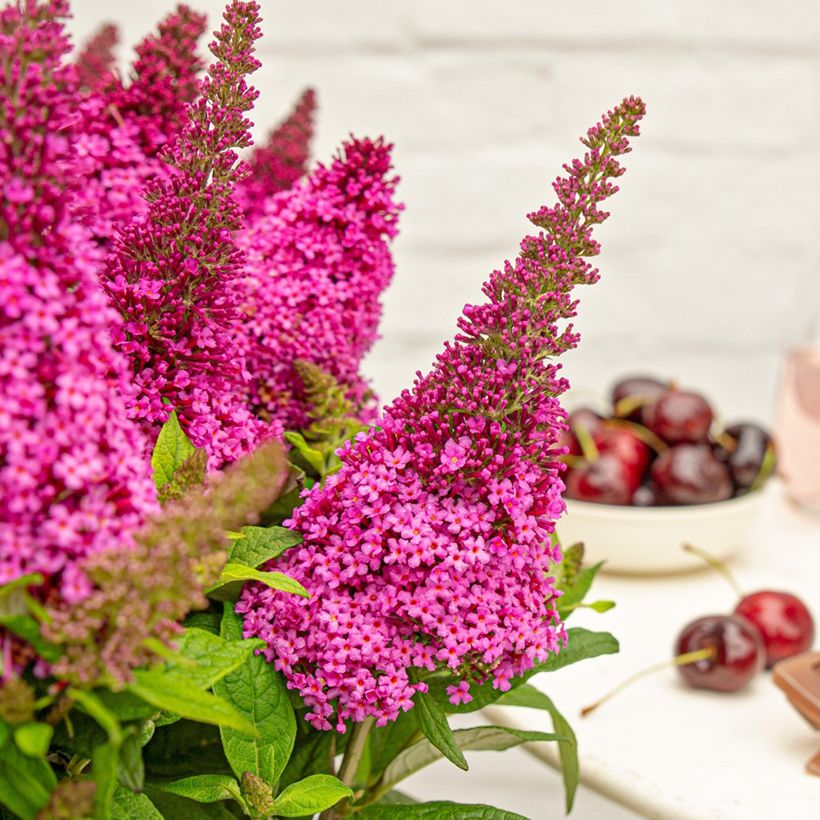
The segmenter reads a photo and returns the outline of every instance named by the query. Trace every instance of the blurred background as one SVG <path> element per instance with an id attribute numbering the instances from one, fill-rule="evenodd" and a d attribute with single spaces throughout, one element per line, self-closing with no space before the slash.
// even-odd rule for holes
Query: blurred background
<path id="1" fill-rule="evenodd" d="M 263 66 L 253 79 L 261 93 L 254 117 L 260 138 L 287 112 L 303 86 L 314 85 L 320 97 L 314 157 L 326 160 L 347 134 L 384 135 L 393 142 L 405 209 L 396 248 L 397 276 L 386 298 L 382 338 L 365 367 L 386 401 L 411 382 L 415 370 L 426 368 L 453 327 L 464 302 L 478 299 L 483 278 L 515 251 L 528 226 L 525 214 L 553 198 L 548 183 L 581 148 L 576 138 L 626 94 L 641 94 L 649 112 L 608 223 L 600 230 L 602 282 L 583 293 L 578 323 L 584 337 L 581 349 L 566 358 L 566 371 L 575 386 L 600 393 L 623 370 L 655 371 L 707 392 L 726 415 L 769 420 L 781 356 L 808 319 L 810 282 L 817 278 L 820 175 L 820 19 L 809 0 L 785 4 L 750 0 L 711 0 L 555 3 L 538 0 L 418 0 L 408 4 L 371 0 L 313 0 L 309 3 L 262 0 L 265 36 L 258 45 Z M 84 0 L 74 3 L 73 31 L 80 42 L 103 21 L 114 18 L 122 27 L 121 57 L 130 59 L 132 46 L 174 5 L 170 0 L 119 2 Z M 223 0 L 190 0 L 216 22 Z"/>

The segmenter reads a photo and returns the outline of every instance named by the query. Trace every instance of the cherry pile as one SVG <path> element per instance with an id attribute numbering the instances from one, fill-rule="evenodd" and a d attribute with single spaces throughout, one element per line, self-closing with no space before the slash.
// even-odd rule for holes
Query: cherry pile
<path id="1" fill-rule="evenodd" d="M 723 501 L 758 488 L 772 472 L 774 465 L 774 445 L 768 432 L 756 424 L 744 422 L 717 429 L 713 409 L 702 395 L 649 376 L 636 376 L 620 379 L 612 389 L 612 413 L 606 417 L 589 408 L 580 408 L 570 413 L 561 443 L 567 449 L 566 497 L 594 503 L 640 506 L 691 505 Z"/>

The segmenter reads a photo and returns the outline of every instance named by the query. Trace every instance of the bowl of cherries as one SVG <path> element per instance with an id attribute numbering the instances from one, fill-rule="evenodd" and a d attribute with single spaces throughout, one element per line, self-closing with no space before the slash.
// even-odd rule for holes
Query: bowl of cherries
<path id="1" fill-rule="evenodd" d="M 578 407 L 567 417 L 568 428 L 563 435 L 567 513 L 557 527 L 562 543 L 584 542 L 587 556 L 594 561 L 606 560 L 605 571 L 634 574 L 651 574 L 694 570 L 703 565 L 681 548 L 684 543 L 696 543 L 722 559 L 740 550 L 761 500 L 760 490 L 774 471 L 775 453 L 772 437 L 763 427 L 748 421 L 719 426 L 712 406 L 701 394 L 651 376 L 633 376 L 619 380 L 611 391 L 611 412 L 603 414 L 586 407 Z"/>

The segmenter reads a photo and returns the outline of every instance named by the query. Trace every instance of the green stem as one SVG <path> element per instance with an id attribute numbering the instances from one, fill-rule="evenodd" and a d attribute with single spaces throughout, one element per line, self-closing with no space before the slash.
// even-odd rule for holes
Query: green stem
<path id="1" fill-rule="evenodd" d="M 351 788 L 354 786 L 356 774 L 365 746 L 368 735 L 375 722 L 374 717 L 369 717 L 360 723 L 354 724 L 349 742 L 344 754 L 338 776 L 343 783 Z M 319 820 L 337 820 L 347 815 L 347 800 L 321 813 Z"/>

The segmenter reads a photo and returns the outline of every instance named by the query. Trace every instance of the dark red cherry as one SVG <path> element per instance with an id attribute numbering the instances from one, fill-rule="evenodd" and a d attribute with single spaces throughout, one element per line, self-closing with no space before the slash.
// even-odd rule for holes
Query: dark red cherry
<path id="1" fill-rule="evenodd" d="M 690 687 L 726 692 L 734 692 L 744 687 L 765 665 L 765 652 L 762 639 L 755 626 L 739 615 L 713 615 L 696 619 L 683 628 L 678 637 L 674 654 L 679 655 L 705 649 L 712 649 L 714 653 L 711 657 L 677 667 L 682 678 Z"/>
<path id="2" fill-rule="evenodd" d="M 616 455 L 626 467 L 633 490 L 638 487 L 642 476 L 648 465 L 650 456 L 650 448 L 626 427 L 608 427 L 604 424 L 594 436 L 594 441 L 599 453 Z"/>
<path id="3" fill-rule="evenodd" d="M 815 630 L 813 618 L 805 604 L 797 597 L 787 592 L 764 590 L 744 596 L 736 606 L 735 613 L 744 617 L 756 626 L 761 636 L 766 650 L 766 664 L 769 668 L 779 661 L 809 650 L 813 643 Z"/>
<path id="4" fill-rule="evenodd" d="M 637 375 L 623 378 L 613 386 L 611 394 L 612 403 L 616 413 L 622 417 L 637 422 L 642 422 L 642 410 L 669 388 L 669 384 L 653 377 Z M 627 412 L 619 413 L 619 405 Z"/>
<path id="5" fill-rule="evenodd" d="M 651 476 L 663 500 L 668 503 L 682 505 L 711 503 L 727 499 L 732 496 L 733 486 L 728 468 L 715 457 L 708 446 L 700 445 L 678 445 L 661 454 L 652 465 Z"/>
<path id="6" fill-rule="evenodd" d="M 745 489 L 751 486 L 759 474 L 768 450 L 772 445 L 772 440 L 767 431 L 758 425 L 751 423 L 740 423 L 726 427 L 725 434 L 728 440 L 725 446 L 729 452 L 727 460 L 728 466 L 737 485 Z"/>
<path id="7" fill-rule="evenodd" d="M 611 454 L 604 454 L 593 461 L 587 462 L 569 471 L 566 481 L 566 497 L 573 499 L 596 503 L 625 505 L 629 503 L 633 491 L 627 466 L 616 456 Z"/>
<path id="8" fill-rule="evenodd" d="M 693 444 L 706 442 L 713 419 L 713 412 L 708 402 L 699 394 L 690 391 L 668 390 L 647 408 L 643 417 L 646 425 L 657 435 L 666 442 L 670 444 L 689 443 Z"/>

